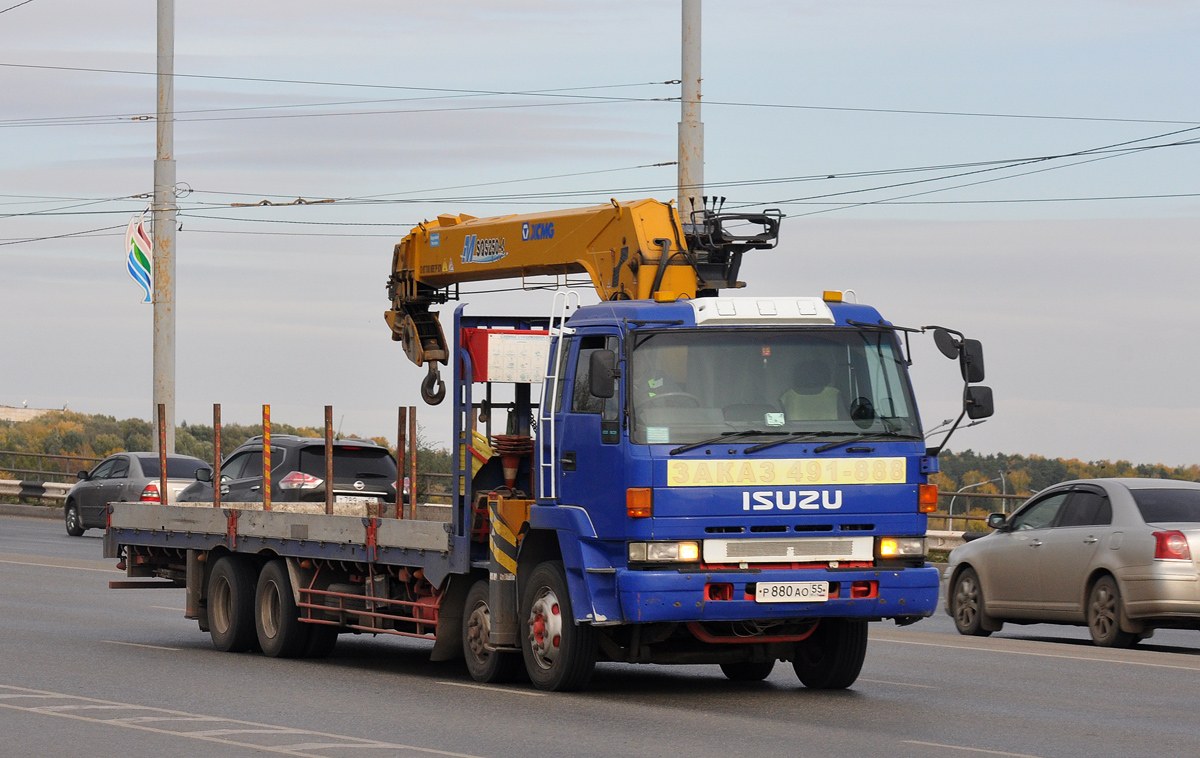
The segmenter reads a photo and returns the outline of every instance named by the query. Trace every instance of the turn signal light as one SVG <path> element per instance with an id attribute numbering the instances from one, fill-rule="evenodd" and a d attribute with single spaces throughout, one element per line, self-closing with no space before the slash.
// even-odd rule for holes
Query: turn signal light
<path id="1" fill-rule="evenodd" d="M 1153 535 L 1156 541 L 1155 560 L 1191 560 L 1190 547 L 1186 537 L 1181 531 L 1173 530 L 1172 531 L 1154 532 Z"/>
<path id="2" fill-rule="evenodd" d="M 918 495 L 919 513 L 931 513 L 936 512 L 938 503 L 938 487 L 934 484 L 920 484 L 918 487 Z"/>
<path id="3" fill-rule="evenodd" d="M 629 488 L 627 491 L 627 514 L 629 518 L 647 518 L 652 517 L 652 488 Z"/>

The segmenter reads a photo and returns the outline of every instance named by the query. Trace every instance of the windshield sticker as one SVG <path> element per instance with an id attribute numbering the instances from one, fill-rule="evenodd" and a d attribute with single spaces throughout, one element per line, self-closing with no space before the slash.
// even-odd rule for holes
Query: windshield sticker
<path id="1" fill-rule="evenodd" d="M 785 459 L 738 461 L 677 460 L 670 463 L 668 470 L 668 487 L 693 487 L 767 485 L 808 485 L 906 484 L 906 459 L 902 457 L 885 458 L 849 458 L 797 460 Z M 662 430 L 665 443 L 667 428 L 649 427 L 647 431 L 650 442 L 654 442 L 653 435 L 655 430 Z"/>
<path id="2" fill-rule="evenodd" d="M 769 426 L 783 426 L 785 423 L 785 414 L 777 412 L 769 412 L 765 414 L 765 423 Z"/>
<path id="3" fill-rule="evenodd" d="M 646 439 L 648 444 L 669 444 L 669 427 L 646 427 Z"/>

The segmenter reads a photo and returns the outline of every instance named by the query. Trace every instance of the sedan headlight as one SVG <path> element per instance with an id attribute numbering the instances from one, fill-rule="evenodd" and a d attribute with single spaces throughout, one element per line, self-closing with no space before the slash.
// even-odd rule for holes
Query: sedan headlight
<path id="1" fill-rule="evenodd" d="M 922 556 L 926 553 L 925 539 L 921 537 L 880 537 L 877 541 L 876 553 L 878 558 L 896 558 Z"/>
<path id="2" fill-rule="evenodd" d="M 700 557 L 700 550 L 699 543 L 695 541 L 684 541 L 680 542 L 629 542 L 628 554 L 630 562 L 697 562 Z"/>

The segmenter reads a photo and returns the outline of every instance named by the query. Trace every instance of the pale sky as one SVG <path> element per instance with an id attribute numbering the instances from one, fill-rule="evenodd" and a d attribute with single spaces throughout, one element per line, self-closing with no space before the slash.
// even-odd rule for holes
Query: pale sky
<path id="1" fill-rule="evenodd" d="M 951 449 L 1178 464 L 1199 462 L 1195 283 L 1200 280 L 1200 144 L 1163 145 L 1200 139 L 1200 3 L 1162 1 L 921 2 L 705 0 L 703 54 L 706 181 L 732 204 L 787 212 L 778 250 L 747 256 L 745 295 L 815 294 L 848 287 L 896 324 L 947 324 L 984 341 L 996 417 L 957 434 Z M 364 87 L 180 77 L 176 85 L 178 179 L 195 191 L 180 200 L 183 229 L 178 235 L 178 420 L 209 424 L 212 402 L 222 402 L 226 421 L 255 422 L 261 403 L 271 403 L 276 421 L 316 425 L 331 402 L 345 431 L 394 437 L 396 405 L 418 405 L 421 370 L 409 365 L 382 321 L 391 248 L 414 222 L 448 212 L 485 216 L 674 194 L 675 167 L 634 167 L 674 160 L 679 104 L 654 99 L 678 97 L 679 55 L 679 2 L 266 2 L 178 2 L 176 73 L 373 85 Z M 151 310 L 124 269 L 123 227 L 152 186 L 154 121 L 154 76 L 24 66 L 152 72 L 155 66 L 155 2 L 34 0 L 0 16 L 0 403 L 150 418 Z M 914 341 L 914 384 L 927 429 L 957 412 L 961 385 L 927 336 Z M 544 293 L 468 297 L 473 311 L 543 314 L 550 302 Z M 234 209 L 233 202 L 370 197 L 409 202 Z M 430 439 L 448 441 L 449 403 L 418 411 Z M 890 170 L 987 163 L 965 167 L 881 174 Z M 1088 153 L 1017 166 L 1015 160 Z M 23 240 L 119 227 L 69 238 Z"/>

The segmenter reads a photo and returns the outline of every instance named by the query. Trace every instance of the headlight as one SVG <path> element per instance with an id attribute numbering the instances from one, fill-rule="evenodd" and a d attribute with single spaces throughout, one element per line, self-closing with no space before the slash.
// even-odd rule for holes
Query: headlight
<path id="1" fill-rule="evenodd" d="M 629 543 L 628 553 L 630 562 L 697 562 L 700 557 L 700 550 L 699 543 L 694 541 L 682 542 L 635 542 Z"/>
<path id="2" fill-rule="evenodd" d="M 924 538 L 912 537 L 880 537 L 877 543 L 877 557 L 882 558 L 895 558 L 917 556 L 924 556 L 926 551 Z"/>

